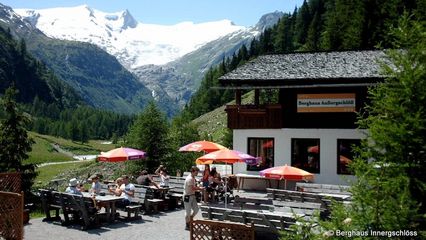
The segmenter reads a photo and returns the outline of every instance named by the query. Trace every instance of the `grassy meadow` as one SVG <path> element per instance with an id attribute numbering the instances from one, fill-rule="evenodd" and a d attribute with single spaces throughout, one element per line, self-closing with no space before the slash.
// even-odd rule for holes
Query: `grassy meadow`
<path id="1" fill-rule="evenodd" d="M 70 162 L 68 163 L 53 164 L 37 168 L 38 175 L 35 181 L 34 187 L 37 188 L 47 186 L 52 179 L 58 178 L 65 173 L 73 172 L 77 170 L 89 167 L 95 161 L 83 162 L 75 162 L 71 155 L 94 155 L 98 154 L 102 151 L 107 151 L 117 147 L 112 144 L 102 144 L 103 140 L 91 140 L 87 143 L 83 143 L 75 142 L 61 138 L 29 132 L 29 136 L 34 140 L 34 144 L 32 146 L 32 151 L 28 154 L 29 156 L 25 163 L 32 163 L 36 164 L 49 163 Z M 68 152 L 67 154 L 65 153 L 59 152 L 51 145 L 58 144 L 60 148 Z"/>

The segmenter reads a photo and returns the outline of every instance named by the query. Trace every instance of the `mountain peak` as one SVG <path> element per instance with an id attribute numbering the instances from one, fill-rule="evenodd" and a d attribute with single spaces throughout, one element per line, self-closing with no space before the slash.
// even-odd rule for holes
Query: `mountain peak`
<path id="1" fill-rule="evenodd" d="M 273 11 L 275 12 L 268 13 L 263 15 L 255 26 L 255 28 L 259 30 L 259 31 L 263 31 L 266 29 L 271 27 L 277 23 L 280 18 L 284 15 L 284 13 L 280 11 Z"/>
<path id="2" fill-rule="evenodd" d="M 138 23 L 127 9 L 121 12 L 121 16 L 123 19 L 123 24 L 122 28 L 125 29 L 130 28 L 134 28 L 136 27 Z"/>

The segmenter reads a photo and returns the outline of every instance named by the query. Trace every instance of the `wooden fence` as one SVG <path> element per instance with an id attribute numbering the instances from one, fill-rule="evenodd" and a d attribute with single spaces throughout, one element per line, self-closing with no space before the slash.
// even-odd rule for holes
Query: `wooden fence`
<path id="1" fill-rule="evenodd" d="M 21 191 L 21 174 L 16 172 L 14 173 L 0 173 L 0 191 L 7 192 L 20 193 Z"/>
<path id="2" fill-rule="evenodd" d="M 220 221 L 208 220 L 196 220 L 192 222 L 190 236 L 190 240 L 205 240 L 209 239 L 214 240 L 254 240 L 255 236 L 254 228 L 253 224 L 249 225 L 238 223 Z"/>
<path id="3" fill-rule="evenodd" d="M 24 199 L 24 195 L 21 191 L 21 173 L 0 173 L 0 235 L 0 239 L 23 239 L 23 217 Z"/>

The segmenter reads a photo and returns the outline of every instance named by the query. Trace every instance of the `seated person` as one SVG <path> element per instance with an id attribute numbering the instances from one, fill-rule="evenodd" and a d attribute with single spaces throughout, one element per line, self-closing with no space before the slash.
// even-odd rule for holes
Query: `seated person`
<path id="1" fill-rule="evenodd" d="M 134 197 L 135 190 L 135 186 L 131 183 L 129 181 L 129 177 L 126 175 L 122 175 L 123 183 L 120 187 L 120 188 L 122 192 L 120 196 L 125 198 L 121 201 L 116 204 L 120 207 L 125 207 L 129 205 L 130 205 L 132 199 L 130 198 Z"/>
<path id="2" fill-rule="evenodd" d="M 120 177 L 116 179 L 115 184 L 113 187 L 108 187 L 108 191 L 116 196 L 121 196 L 122 192 L 121 188 L 120 188 L 123 183 L 123 179 Z"/>
<path id="3" fill-rule="evenodd" d="M 145 186 L 149 186 L 153 185 L 157 188 L 159 188 L 158 184 L 154 182 L 150 176 L 149 176 L 147 171 L 146 170 L 142 170 L 144 171 L 141 171 L 140 176 L 136 179 L 137 183 L 137 184 Z"/>
<path id="4" fill-rule="evenodd" d="M 89 191 L 90 193 L 99 194 L 101 190 L 101 184 L 99 182 L 99 176 L 97 174 L 93 174 L 95 175 L 92 175 L 89 179 L 92 183 L 91 187 Z"/>
<path id="5" fill-rule="evenodd" d="M 69 180 L 69 185 L 66 189 L 65 192 L 67 193 L 79 195 L 82 195 L 81 191 L 76 187 L 80 184 L 79 181 L 75 178 L 73 178 Z"/>
<path id="6" fill-rule="evenodd" d="M 166 188 L 169 187 L 169 182 L 170 176 L 169 176 L 167 171 L 166 168 L 162 168 L 164 169 L 160 170 L 160 177 L 161 181 L 160 183 L 160 187 Z"/>

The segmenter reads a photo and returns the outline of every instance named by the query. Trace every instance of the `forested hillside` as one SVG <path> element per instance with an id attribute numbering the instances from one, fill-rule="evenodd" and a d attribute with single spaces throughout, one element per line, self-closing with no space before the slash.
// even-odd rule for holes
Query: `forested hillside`
<path id="1" fill-rule="evenodd" d="M 14 40 L 9 31 L 0 27 L 0 75 L 0 95 L 10 86 L 14 85 L 19 91 L 17 98 L 24 110 L 31 115 L 32 121 L 28 128 L 40 133 L 53 135 L 84 142 L 90 139 L 103 139 L 114 138 L 124 135 L 133 118 L 132 116 L 125 116 L 114 113 L 101 110 L 97 110 L 87 106 L 80 98 L 78 94 L 69 86 L 57 78 L 44 64 L 37 60 L 28 53 L 26 48 L 25 41 L 18 42 Z M 0 116 L 2 116 L 1 109 Z"/>
<path id="2" fill-rule="evenodd" d="M 61 81 L 52 73 L 48 70 L 44 64 L 34 58 L 27 52 L 25 41 L 16 42 L 12 37 L 9 31 L 0 27 L 0 93 L 3 94 L 6 88 L 13 84 L 19 90 L 18 101 L 25 103 L 31 103 L 36 96 L 46 104 L 54 104 L 57 108 L 74 107 L 81 101 L 79 97 L 71 87 Z"/>
<path id="3" fill-rule="evenodd" d="M 131 114 L 141 111 L 146 105 L 148 101 L 153 100 L 152 92 L 144 86 L 135 76 L 128 71 L 118 62 L 116 58 L 95 45 L 82 42 L 61 40 L 49 38 L 45 35 L 28 21 L 23 19 L 13 11 L 13 9 L 0 3 L 0 25 L 5 29 L 10 29 L 10 34 L 16 39 L 23 39 L 26 43 L 28 52 L 45 64 L 48 68 L 54 72 L 56 76 L 73 88 L 83 101 L 92 107 L 109 110 L 120 113 Z M 169 103 L 173 101 L 166 96 L 162 96 L 162 98 L 156 99 L 159 106 L 170 116 L 174 115 L 179 107 Z"/>
<path id="4" fill-rule="evenodd" d="M 209 70 L 205 75 L 200 87 L 181 114 L 188 119 L 193 119 L 224 104 L 233 99 L 233 92 L 229 90 L 221 90 L 213 87 L 218 85 L 218 78 L 228 72 L 243 64 L 247 61 L 260 55 L 308 51 L 353 50 L 385 48 L 391 46 L 386 34 L 391 26 L 395 26 L 400 16 L 405 11 L 419 18 L 426 16 L 426 2 L 421 0 L 352 0 L 312 0 L 306 1 L 292 13 L 285 14 L 275 26 L 264 31 L 259 38 L 252 40 L 249 46 L 243 46 L 230 58 L 224 59 L 221 64 Z"/>

